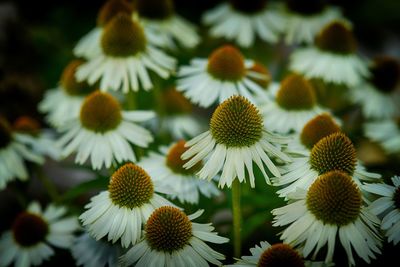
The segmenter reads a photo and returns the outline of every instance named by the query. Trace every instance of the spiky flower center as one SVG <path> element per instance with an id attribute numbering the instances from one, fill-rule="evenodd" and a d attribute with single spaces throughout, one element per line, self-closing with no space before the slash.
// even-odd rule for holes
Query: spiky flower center
<path id="1" fill-rule="evenodd" d="M 45 240 L 46 235 L 48 234 L 49 230 L 48 224 L 40 217 L 38 215 L 27 212 L 21 212 L 17 217 L 14 222 L 12 226 L 12 231 L 14 239 L 18 244 L 24 247 L 29 247 L 35 245 L 40 242 Z"/>
<path id="2" fill-rule="evenodd" d="M 377 89 L 385 93 L 389 93 L 395 90 L 399 84 L 400 80 L 400 66 L 399 62 L 395 59 L 387 56 L 383 56 L 375 58 L 373 63 L 370 68 L 371 76 L 371 81 Z"/>
<path id="3" fill-rule="evenodd" d="M 186 114 L 192 112 L 193 107 L 189 100 L 186 98 L 178 91 L 174 88 L 170 88 L 164 91 L 163 91 L 161 95 L 161 99 L 160 99 L 166 113 L 170 115 L 181 114 Z"/>
<path id="4" fill-rule="evenodd" d="M 187 175 L 192 175 L 196 173 L 202 167 L 202 163 L 200 162 L 195 165 L 189 169 L 187 169 L 183 168 L 183 165 L 191 159 L 181 160 L 181 155 L 188 150 L 188 147 L 185 147 L 186 142 L 184 140 L 180 140 L 171 147 L 167 155 L 166 162 L 167 166 L 174 172 L 178 174 Z"/>
<path id="5" fill-rule="evenodd" d="M 322 12 L 325 7 L 327 1 L 323 0 L 286 0 L 287 7 L 293 12 L 298 13 L 305 16 L 309 16 L 318 14 Z"/>
<path id="6" fill-rule="evenodd" d="M 312 168 L 316 170 L 319 174 L 323 174 L 330 171 L 337 170 L 343 171 L 349 174 L 349 175 L 353 175 L 356 166 L 357 160 L 356 155 L 356 151 L 350 139 L 344 134 L 340 132 L 337 132 L 323 138 L 315 144 L 311 151 L 310 161 Z"/>
<path id="7" fill-rule="evenodd" d="M 94 89 L 93 87 L 88 85 L 87 81 L 78 82 L 76 79 L 75 75 L 77 68 L 81 66 L 84 62 L 85 61 L 77 59 L 72 61 L 65 67 L 65 68 L 62 74 L 60 81 L 62 89 L 69 95 L 73 96 L 78 95 L 85 95 L 93 91 Z"/>
<path id="8" fill-rule="evenodd" d="M 111 130 L 117 128 L 122 120 L 122 116 L 120 104 L 114 97 L 107 93 L 103 93 L 99 91 L 95 91 L 86 98 L 81 108 L 80 115 L 80 120 L 83 127 L 96 132 L 104 133 Z"/>
<path id="9" fill-rule="evenodd" d="M 108 189 L 112 202 L 120 207 L 125 207 L 131 209 L 142 206 L 144 204 L 149 202 L 153 195 L 154 191 L 153 184 L 149 175 L 140 167 L 132 163 L 127 163 L 118 169 L 111 177 Z"/>
<path id="10" fill-rule="evenodd" d="M 249 75 L 249 78 L 263 88 L 267 88 L 271 81 L 271 75 L 269 71 L 263 64 L 259 63 L 255 63 L 249 70 L 251 72 L 253 72 L 259 76 L 260 77 L 258 77 Z"/>
<path id="11" fill-rule="evenodd" d="M 341 130 L 340 128 L 329 114 L 322 114 L 317 116 L 311 120 L 304 126 L 300 136 L 301 141 L 303 145 L 310 149 L 320 140 L 325 137 L 331 134 L 336 132 L 340 132 Z"/>
<path id="12" fill-rule="evenodd" d="M 289 245 L 280 243 L 281 244 L 275 244 L 270 247 L 264 251 L 261 255 L 257 264 L 257 267 L 280 267 L 284 266 L 297 267 L 301 267 L 305 266 L 304 261 L 300 254 Z"/>
<path id="13" fill-rule="evenodd" d="M 350 28 L 342 22 L 334 21 L 324 27 L 318 35 L 316 36 L 315 43 L 318 48 L 324 51 L 330 52 L 338 54 L 350 54 L 355 52 L 357 48 L 357 42 Z"/>
<path id="14" fill-rule="evenodd" d="M 243 0 L 230 0 L 230 3 L 233 8 L 238 11 L 243 13 L 252 14 L 260 12 L 266 7 L 268 1 L 266 0 L 253 0 L 249 1 Z"/>
<path id="15" fill-rule="evenodd" d="M 306 110 L 310 109 L 314 107 L 316 103 L 316 95 L 314 89 L 308 80 L 304 79 L 301 75 L 295 74 L 290 74 L 281 82 L 281 86 L 278 92 L 277 91 L 276 101 L 279 106 L 287 110 Z"/>
<path id="16" fill-rule="evenodd" d="M 209 56 L 207 69 L 209 74 L 215 78 L 220 80 L 235 81 L 241 80 L 245 73 L 245 69 L 244 58 L 240 51 L 234 47 L 229 45 L 227 45 L 217 49 Z"/>
<path id="17" fill-rule="evenodd" d="M 174 4 L 172 0 L 137 0 L 136 3 L 136 8 L 140 16 L 143 17 L 150 19 L 158 20 L 162 20 L 166 19 L 170 17 L 174 14 Z"/>
<path id="18" fill-rule="evenodd" d="M 133 7 L 131 3 L 128 2 L 130 1 L 124 0 L 107 0 L 101 8 L 98 13 L 97 20 L 97 25 L 101 27 L 103 27 L 115 16 L 119 13 L 124 13 L 128 15 L 131 15 L 133 11 Z"/>
<path id="19" fill-rule="evenodd" d="M 15 121 L 13 125 L 13 129 L 16 131 L 25 133 L 33 135 L 37 135 L 40 131 L 40 125 L 38 121 L 30 117 L 26 116 L 21 116 Z"/>
<path id="20" fill-rule="evenodd" d="M 171 253 L 182 249 L 189 244 L 189 241 L 192 236 L 192 225 L 187 215 L 177 208 L 173 207 L 165 206 L 155 210 L 149 218 L 145 226 L 145 233 L 146 239 L 150 247 L 154 250 Z"/>
<path id="21" fill-rule="evenodd" d="M 210 130 L 217 143 L 223 144 L 228 147 L 241 147 L 250 146 L 256 143 L 262 137 L 263 121 L 258 109 L 243 96 L 232 96 L 219 105 L 213 114 L 210 123 Z"/>
<path id="22" fill-rule="evenodd" d="M 342 226 L 355 221 L 358 217 L 361 210 L 362 200 L 361 193 L 354 181 L 348 174 L 340 171 L 333 171 L 322 175 L 311 185 L 308 191 L 306 201 L 308 210 L 319 220 L 327 224 Z"/>
<path id="23" fill-rule="evenodd" d="M 398 186 L 395 190 L 393 197 L 394 204 L 396 208 L 400 210 L 400 186 Z"/>
<path id="24" fill-rule="evenodd" d="M 119 13 L 113 17 L 109 23 L 105 27 L 101 39 L 101 46 L 103 50 L 104 54 L 113 57 L 125 57 L 134 56 L 139 53 L 145 51 L 147 42 L 145 34 L 143 29 L 140 24 L 132 19 L 129 15 L 123 13 Z"/>
<path id="25" fill-rule="evenodd" d="M 7 120 L 4 118 L 0 116 L 0 149 L 7 147 L 12 140 L 12 137 L 11 128 Z"/>

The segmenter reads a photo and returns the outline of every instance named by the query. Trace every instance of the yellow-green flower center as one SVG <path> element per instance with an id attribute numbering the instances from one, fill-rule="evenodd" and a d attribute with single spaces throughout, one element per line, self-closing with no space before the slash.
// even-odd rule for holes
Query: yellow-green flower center
<path id="1" fill-rule="evenodd" d="M 326 224 L 330 224 L 340 226 L 346 225 L 355 221 L 360 214 L 362 202 L 361 192 L 360 191 L 355 183 L 349 175 L 340 171 L 332 171 L 320 176 L 309 188 L 306 201 L 308 210 L 319 220 Z"/>
<path id="2" fill-rule="evenodd" d="M 131 163 L 127 163 L 118 169 L 112 176 L 109 185 L 108 189 L 112 202 L 122 208 L 123 207 L 131 209 L 142 206 L 144 204 L 148 203 L 153 196 L 154 192 L 153 184 L 149 175 L 140 167 L 136 165 Z"/>
<path id="3" fill-rule="evenodd" d="M 243 0 L 231 0 L 229 1 L 232 7 L 236 10 L 243 13 L 252 14 L 260 12 L 266 7 L 268 1 L 266 0 L 253 0 L 249 1 Z"/>
<path id="4" fill-rule="evenodd" d="M 184 175 L 192 175 L 199 171 L 202 166 L 202 163 L 200 162 L 195 165 L 189 169 L 187 169 L 183 168 L 183 165 L 191 159 L 183 160 L 181 159 L 181 155 L 189 149 L 185 146 L 186 142 L 184 140 L 180 140 L 171 147 L 167 155 L 166 162 L 167 165 L 173 172 Z"/>
<path id="5" fill-rule="evenodd" d="M 35 245 L 42 241 L 44 241 L 47 234 L 49 230 L 48 224 L 40 217 L 38 215 L 27 212 L 21 212 L 17 217 L 14 222 L 12 226 L 12 231 L 14 239 L 18 244 L 24 247 L 30 247 Z"/>
<path id="6" fill-rule="evenodd" d="M 0 116 L 0 149 L 7 147 L 12 140 L 11 128 L 7 120 L 4 118 Z"/>
<path id="7" fill-rule="evenodd" d="M 304 261 L 300 254 L 289 245 L 280 243 L 279 244 L 275 244 L 265 250 L 261 255 L 256 266 L 259 267 L 304 267 Z"/>
<path id="8" fill-rule="evenodd" d="M 331 134 L 336 132 L 340 132 L 341 130 L 340 128 L 329 114 L 322 114 L 317 116 L 311 120 L 304 126 L 300 136 L 301 141 L 303 145 L 310 149 L 320 140 L 325 137 Z"/>
<path id="9" fill-rule="evenodd" d="M 281 83 L 281 86 L 278 92 L 277 91 L 276 101 L 279 106 L 287 110 L 306 110 L 310 109 L 314 107 L 316 103 L 316 95 L 314 89 L 308 80 L 304 79 L 301 75 L 295 74 L 291 74 L 284 79 Z"/>
<path id="10" fill-rule="evenodd" d="M 192 236 L 192 225 L 187 215 L 177 208 L 173 207 L 165 206 L 155 210 L 149 218 L 145 226 L 145 235 L 148 245 L 154 250 L 172 253 L 182 249 L 189 244 L 189 241 Z"/>
<path id="11" fill-rule="evenodd" d="M 121 108 L 119 103 L 114 97 L 107 93 L 103 93 L 99 91 L 95 91 L 86 98 L 81 108 L 80 115 L 80 119 L 82 126 L 90 130 L 97 132 L 104 133 L 111 130 L 117 128 L 122 120 Z"/>
<path id="12" fill-rule="evenodd" d="M 160 100 L 162 105 L 163 105 L 165 111 L 168 115 L 183 114 L 187 114 L 192 112 L 193 107 L 189 100 L 187 99 L 179 92 L 174 88 L 170 88 L 162 92 Z"/>
<path id="13" fill-rule="evenodd" d="M 309 16 L 318 14 L 322 12 L 325 7 L 327 1 L 323 0 L 286 0 L 287 7 L 293 12 L 298 13 L 304 16 Z"/>
<path id="14" fill-rule="evenodd" d="M 253 77 L 250 75 L 249 74 L 249 79 L 250 79 L 256 83 L 263 88 L 267 88 L 271 81 L 271 75 L 269 71 L 263 64 L 257 62 L 248 70 L 254 72 L 259 75 L 260 75 L 264 77 Z"/>
<path id="15" fill-rule="evenodd" d="M 400 80 L 400 66 L 399 61 L 392 57 L 385 56 L 375 58 L 373 63 L 370 68 L 371 76 L 371 81 L 378 90 L 385 93 L 390 93 L 394 91 L 399 86 Z"/>
<path id="16" fill-rule="evenodd" d="M 144 17 L 150 19 L 158 20 L 162 20 L 166 19 L 170 17 L 174 14 L 174 4 L 172 0 L 136 0 L 136 5 L 135 7 L 141 17 Z"/>
<path id="17" fill-rule="evenodd" d="M 93 91 L 94 89 L 93 87 L 89 85 L 86 81 L 78 82 L 76 79 L 75 75 L 77 68 L 81 66 L 84 62 L 85 61 L 77 59 L 72 61 L 65 67 L 65 68 L 62 74 L 60 81 L 62 89 L 69 95 L 85 95 Z"/>
<path id="18" fill-rule="evenodd" d="M 323 174 L 330 171 L 337 170 L 343 171 L 349 174 L 349 175 L 353 175 L 357 162 L 356 151 L 350 139 L 344 134 L 340 132 L 337 132 L 323 138 L 315 144 L 311 151 L 310 161 L 312 168 L 316 170 L 319 174 Z"/>
<path id="19" fill-rule="evenodd" d="M 125 57 L 134 56 L 138 53 L 145 51 L 147 42 L 145 34 L 143 29 L 139 23 L 133 20 L 131 16 L 123 13 L 119 13 L 111 19 L 109 23 L 105 27 L 101 39 L 101 46 L 105 55 L 113 57 Z"/>
<path id="20" fill-rule="evenodd" d="M 353 34 L 351 29 L 346 25 L 342 22 L 336 21 L 325 26 L 317 36 L 316 35 L 315 43 L 318 48 L 324 51 L 330 52 L 338 54 L 350 54 L 355 52 L 357 48 L 357 42 Z"/>
<path id="21" fill-rule="evenodd" d="M 215 78 L 219 80 L 236 81 L 241 80 L 245 73 L 245 69 L 244 58 L 240 51 L 234 47 L 229 45 L 226 45 L 217 49 L 209 56 L 208 63 L 208 73 Z"/>
<path id="22" fill-rule="evenodd" d="M 240 96 L 232 96 L 219 105 L 213 114 L 210 123 L 210 131 L 217 143 L 223 144 L 228 147 L 241 147 L 250 146 L 259 141 L 262 136 L 263 126 L 263 121 L 258 109 L 244 97 Z"/>
<path id="23" fill-rule="evenodd" d="M 131 15 L 133 11 L 133 7 L 131 3 L 129 1 L 125 0 L 107 0 L 101 8 L 98 13 L 97 20 L 97 25 L 101 27 L 103 27 L 115 16 L 119 13 L 124 13 L 128 15 Z"/>
<path id="24" fill-rule="evenodd" d="M 16 131 L 32 135 L 37 135 L 40 131 L 40 125 L 38 121 L 30 117 L 26 116 L 20 116 L 13 124 L 13 129 Z"/>

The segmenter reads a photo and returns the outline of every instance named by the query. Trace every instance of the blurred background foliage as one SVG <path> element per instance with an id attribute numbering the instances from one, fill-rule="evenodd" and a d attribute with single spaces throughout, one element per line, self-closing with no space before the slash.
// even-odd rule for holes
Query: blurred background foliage
<path id="1" fill-rule="evenodd" d="M 0 2 L 0 113 L 7 116 L 11 122 L 21 115 L 28 114 L 38 119 L 46 126 L 36 108 L 37 104 L 41 99 L 45 90 L 55 87 L 66 64 L 73 58 L 72 50 L 77 41 L 95 26 L 97 11 L 105 1 L 101 0 L 70 1 L 66 0 L 52 1 L 31 1 L 16 0 Z M 360 52 L 369 57 L 381 54 L 389 54 L 400 59 L 400 0 L 332 0 L 331 3 L 342 7 L 345 16 L 353 22 L 355 33 L 360 45 Z M 250 189 L 248 185 L 244 185 L 242 202 L 244 223 L 243 234 L 243 252 L 248 255 L 248 249 L 263 239 L 272 243 L 279 241 L 277 234 L 281 229 L 271 227 L 272 215 L 267 212 L 285 203 L 274 194 L 275 189 L 265 185 L 264 179 L 258 173 L 259 178 L 255 190 Z M 345 130 L 356 143 L 361 158 L 368 163 L 369 169 L 383 174 L 385 179 L 400 173 L 400 165 L 399 158 L 387 158 L 379 148 L 365 141 L 361 136 L 359 124 L 360 114 L 356 107 L 339 111 L 345 121 Z M 0 207 L 1 211 L 0 232 L 9 227 L 14 217 L 22 208 L 22 203 L 27 196 L 45 201 L 47 197 L 34 178 L 30 184 L 15 182 L 6 190 L 0 193 Z M 199 207 L 190 205 L 183 206 L 189 214 L 199 208 L 204 208 L 207 213 L 200 219 L 205 222 L 212 219 L 221 235 L 229 235 L 231 222 L 230 207 L 230 190 L 225 190 L 225 194 L 220 198 L 212 200 L 202 198 Z M 284 74 L 289 48 L 282 44 L 271 46 L 264 43 L 257 43 L 254 47 L 243 51 L 244 54 L 265 63 L 270 69 L 275 80 L 279 80 Z M 97 174 L 97 179 L 84 182 L 71 189 L 66 186 L 59 203 L 70 204 L 78 215 L 92 192 L 106 188 L 108 181 L 108 174 Z M 177 12 L 199 26 L 202 12 L 218 4 L 221 0 L 175 0 Z M 214 40 L 207 36 L 207 28 L 201 27 L 202 44 L 194 50 L 179 54 L 180 63 L 187 62 L 193 56 L 207 56 L 210 50 L 221 44 L 224 40 Z M 388 266 L 390 261 L 397 258 L 395 254 L 400 247 L 385 243 L 383 253 L 374 263 L 377 266 Z M 57 257 L 53 257 L 45 266 L 73 266 L 73 262 L 67 251 L 57 251 Z M 140 108 L 151 108 L 153 104 L 151 93 L 142 93 Z M 218 246 L 218 250 L 231 257 L 232 250 L 231 243 L 224 247 Z M 344 251 L 335 255 L 337 266 L 341 266 L 343 257 Z M 55 179 L 72 179 L 71 174 L 67 173 Z M 152 144 L 152 149 L 157 148 L 158 142 Z M 28 192 L 23 197 L 17 192 Z M 62 163 L 61 168 L 72 167 Z M 49 168 L 53 167 L 59 163 L 53 163 Z M 83 172 L 91 172 L 81 167 Z"/>

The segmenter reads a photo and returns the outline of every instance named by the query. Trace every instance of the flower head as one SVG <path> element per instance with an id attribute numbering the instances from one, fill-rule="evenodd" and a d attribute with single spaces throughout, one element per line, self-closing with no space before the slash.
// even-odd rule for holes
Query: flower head
<path id="1" fill-rule="evenodd" d="M 13 223 L 11 231 L 7 231 L 1 236 L 0 243 L 0 266 L 9 266 L 13 261 L 17 265 L 23 266 L 39 265 L 44 261 L 50 258 L 55 252 L 53 246 L 58 248 L 67 249 L 72 243 L 74 239 L 74 232 L 79 229 L 78 219 L 74 216 L 63 218 L 67 211 L 64 207 L 58 207 L 51 204 L 43 211 L 37 202 L 31 202 L 26 211 L 24 211 L 18 214 Z"/>
<path id="2" fill-rule="evenodd" d="M 86 211 L 79 217 L 85 227 L 86 225 L 90 234 L 97 240 L 107 236 L 107 240 L 114 243 L 121 238 L 122 247 L 127 247 L 131 244 L 136 244 L 141 238 L 141 234 L 142 226 L 154 209 L 164 205 L 173 205 L 168 201 L 156 193 L 161 191 L 165 194 L 168 190 L 161 186 L 152 179 L 144 169 L 137 165 L 131 163 L 127 163 L 118 169 L 112 176 L 107 190 L 100 193 L 91 199 L 91 203 L 86 206 Z"/>
<path id="3" fill-rule="evenodd" d="M 178 74 L 179 78 L 177 86 L 177 90 L 183 92 L 185 96 L 193 103 L 197 104 L 203 107 L 208 107 L 216 102 L 221 103 L 231 96 L 237 94 L 242 95 L 250 99 L 254 99 L 265 94 L 264 90 L 254 78 L 269 80 L 268 76 L 250 70 L 254 65 L 252 61 L 246 60 L 239 50 L 235 47 L 230 45 L 224 45 L 214 50 L 211 54 L 208 59 L 193 59 L 190 66 L 185 66 L 180 69 Z"/>
<path id="4" fill-rule="evenodd" d="M 237 178 L 241 182 L 245 182 L 245 168 L 250 178 L 250 183 L 253 188 L 255 186 L 252 162 L 253 160 L 261 170 L 268 184 L 270 179 L 265 170 L 266 167 L 274 176 L 280 177 L 280 173 L 270 158 L 272 156 L 289 163 L 291 159 L 286 155 L 280 151 L 280 146 L 288 141 L 285 138 L 273 135 L 265 130 L 263 126 L 263 120 L 258 110 L 252 103 L 242 96 L 232 96 L 217 107 L 212 116 L 210 123 L 210 130 L 192 139 L 186 144 L 189 148 L 186 152 L 182 154 L 182 159 L 189 160 L 184 166 L 184 168 L 191 168 L 201 160 L 205 158 L 204 165 L 198 173 L 199 177 L 203 179 L 212 179 L 222 170 L 221 176 L 219 180 L 219 187 L 232 186 L 233 180 Z"/>
<path id="5" fill-rule="evenodd" d="M 63 149 L 62 156 L 67 156 L 77 151 L 76 162 L 83 165 L 90 156 L 91 164 L 94 169 L 101 169 L 103 166 L 110 167 L 114 159 L 118 162 L 129 161 L 135 162 L 136 158 L 129 143 L 142 147 L 146 147 L 153 139 L 150 132 L 134 123 L 144 121 L 153 118 L 155 113 L 144 111 L 123 111 L 119 103 L 114 97 L 107 93 L 96 91 L 86 97 L 81 107 L 79 120 L 74 121 L 68 124 L 63 131 L 67 132 L 59 139 L 59 144 Z"/>
<path id="6" fill-rule="evenodd" d="M 284 242 L 296 247 L 301 247 L 302 254 L 306 257 L 314 250 L 314 258 L 326 244 L 327 246 L 325 262 L 332 262 L 336 246 L 336 238 L 339 237 L 340 243 L 346 251 L 349 265 L 355 265 L 352 248 L 353 247 L 358 256 L 369 264 L 371 258 L 375 258 L 375 254 L 380 252 L 381 242 L 380 236 L 377 228 L 380 222 L 363 203 L 360 188 L 347 173 L 340 171 L 330 171 L 318 177 L 312 184 L 307 191 L 299 190 L 293 195 L 293 201 L 285 207 L 279 208 L 272 211 L 275 216 L 274 223 L 275 226 L 288 226 L 283 232 L 281 238 Z"/>
<path id="7" fill-rule="evenodd" d="M 351 87 L 356 86 L 361 83 L 362 79 L 369 76 L 368 68 L 364 60 L 357 55 L 357 44 L 352 31 L 351 25 L 343 21 L 335 20 L 324 26 L 315 38 L 314 47 L 303 48 L 297 50 L 291 55 L 289 68 L 293 71 L 299 72 L 308 78 L 320 79 L 327 83 L 339 84 Z"/>
<path id="8" fill-rule="evenodd" d="M 193 265 L 198 266 L 207 266 L 209 262 L 216 265 L 221 265 L 220 261 L 226 257 L 210 248 L 204 241 L 221 244 L 229 240 L 219 236 L 213 231 L 213 227 L 209 225 L 194 223 L 191 221 L 201 215 L 203 211 L 199 211 L 192 215 L 187 216 L 184 212 L 174 207 L 165 206 L 157 209 L 150 216 L 146 223 L 144 232 L 144 238 L 137 244 L 132 247 L 126 254 L 121 257 L 121 263 L 124 265 L 130 265 L 135 264 L 139 266 L 146 264 L 171 267 L 180 265 L 185 266 Z M 144 252 L 149 251 L 149 253 Z"/>

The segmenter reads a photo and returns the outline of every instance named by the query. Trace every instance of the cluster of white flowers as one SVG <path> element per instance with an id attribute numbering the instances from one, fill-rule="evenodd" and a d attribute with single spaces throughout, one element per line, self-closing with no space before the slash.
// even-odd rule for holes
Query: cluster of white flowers
<path id="1" fill-rule="evenodd" d="M 78 266 L 149 266 L 174 267 L 222 265 L 226 256 L 214 250 L 214 244 L 228 243 L 229 239 L 218 235 L 211 223 L 196 223 L 206 206 L 187 216 L 182 205 L 201 205 L 201 198 L 219 198 L 225 191 L 248 182 L 252 190 L 260 180 L 266 180 L 264 186 L 273 186 L 277 193 L 287 204 L 269 211 L 273 216 L 272 225 L 284 229 L 278 234 L 283 243 L 272 244 L 264 241 L 250 249 L 251 256 L 237 257 L 234 266 L 333 266 L 339 245 L 346 254 L 348 265 L 355 265 L 360 260 L 369 263 L 381 252 L 383 236 L 396 245 L 400 240 L 400 176 L 392 177 L 392 185 L 383 183 L 381 174 L 369 172 L 358 156 L 353 138 L 346 130 L 343 118 L 320 99 L 335 85 L 359 108 L 365 122 L 362 127 L 366 137 L 380 145 L 389 154 L 400 154 L 400 89 L 400 62 L 391 56 L 379 57 L 369 61 L 360 54 L 350 21 L 344 18 L 340 10 L 317 1 L 289 0 L 282 4 L 261 0 L 248 1 L 230 0 L 204 13 L 201 23 L 208 28 L 210 36 L 229 41 L 211 50 L 207 58 L 195 58 L 181 63 L 177 54 L 186 49 L 194 49 L 202 42 L 197 27 L 176 13 L 172 0 L 107 0 L 99 11 L 96 27 L 78 41 L 73 51 L 76 57 L 65 67 L 57 87 L 47 91 L 38 108 L 54 131 L 43 130 L 33 118 L 23 117 L 11 124 L 0 116 L 0 191 L 15 179 L 26 180 L 30 177 L 24 160 L 43 165 L 47 156 L 57 161 L 74 159 L 75 164 L 86 166 L 95 173 L 109 178 L 107 187 L 92 197 L 79 217 L 81 228 L 77 216 L 61 219 L 68 209 L 51 204 L 43 212 L 37 202 L 33 202 L 17 216 L 10 231 L 5 232 L 0 239 L 0 266 L 27 266 L 40 264 L 54 254 L 52 246 L 69 249 Z M 258 58 L 252 58 L 247 51 L 258 42 L 276 44 L 282 40 L 292 50 L 287 60 L 288 73 L 278 80 Z M 154 110 L 141 109 L 148 93 L 152 93 Z M 208 126 L 204 115 L 211 110 Z"/>

